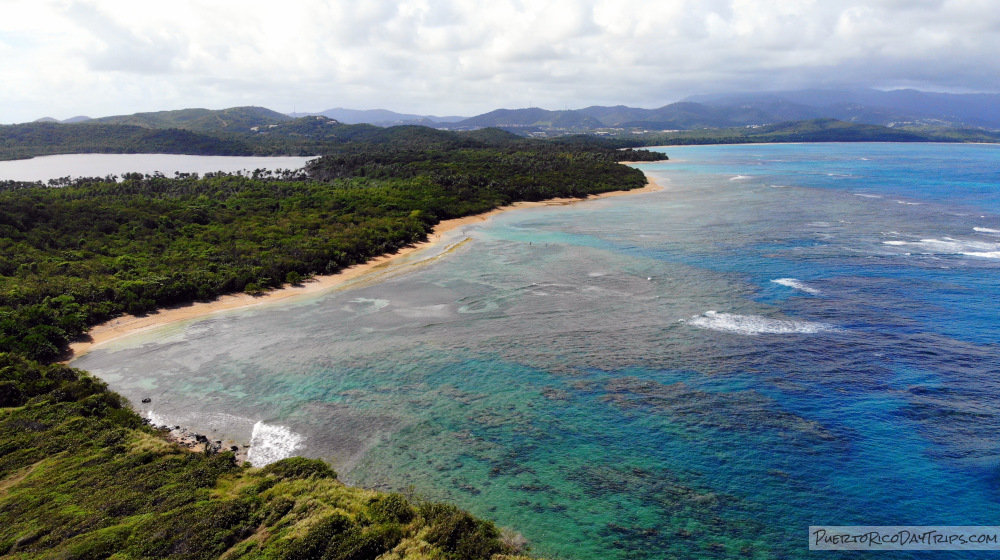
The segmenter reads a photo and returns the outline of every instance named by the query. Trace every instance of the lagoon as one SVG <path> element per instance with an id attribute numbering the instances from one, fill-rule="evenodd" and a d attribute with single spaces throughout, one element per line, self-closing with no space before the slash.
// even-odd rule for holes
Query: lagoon
<path id="1" fill-rule="evenodd" d="M 176 173 L 196 173 L 201 174 L 221 171 L 231 173 L 241 172 L 250 173 L 259 168 L 275 171 L 279 169 L 298 169 L 316 157 L 232 156 L 208 156 L 165 154 L 62 154 L 20 160 L 0 161 L 0 180 L 29 181 L 46 181 L 66 177 L 102 177 L 133 172 L 152 175 L 159 172 L 171 178 Z"/>

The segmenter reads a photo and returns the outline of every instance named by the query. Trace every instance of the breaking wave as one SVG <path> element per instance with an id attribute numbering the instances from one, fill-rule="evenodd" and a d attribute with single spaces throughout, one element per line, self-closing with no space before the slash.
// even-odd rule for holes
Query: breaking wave
<path id="1" fill-rule="evenodd" d="M 900 246 L 910 246 L 924 254 L 941 255 L 961 255 L 988 258 L 1000 258 L 1000 243 L 962 240 L 946 237 L 942 239 L 929 238 L 911 242 L 894 240 L 881 242 L 885 245 Z"/>
<path id="2" fill-rule="evenodd" d="M 808 286 L 798 279 L 792 278 L 780 278 L 771 280 L 771 282 L 788 287 L 808 293 L 813 294 L 819 294 L 820 290 Z"/>
<path id="3" fill-rule="evenodd" d="M 835 330 L 834 326 L 824 323 L 775 319 L 754 315 L 742 315 L 709 311 L 702 314 L 680 321 L 700 328 L 746 335 L 773 334 L 812 334 Z"/>
<path id="4" fill-rule="evenodd" d="M 165 417 L 157 413 L 152 410 L 148 410 L 143 416 L 150 421 L 151 424 L 155 426 L 167 426 L 171 425 Z"/>
<path id="5" fill-rule="evenodd" d="M 294 451 L 303 447 L 302 443 L 305 437 L 292 431 L 286 427 L 275 425 L 266 425 L 262 421 L 258 421 L 253 428 L 247 459 L 255 467 L 262 467 L 286 458 L 293 456 Z"/>

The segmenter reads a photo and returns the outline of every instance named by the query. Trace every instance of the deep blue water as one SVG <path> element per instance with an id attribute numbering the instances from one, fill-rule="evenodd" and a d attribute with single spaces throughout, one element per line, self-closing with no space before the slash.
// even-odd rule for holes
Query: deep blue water
<path id="1" fill-rule="evenodd" d="M 150 395 L 155 417 L 247 440 L 256 421 L 275 428 L 275 445 L 329 460 L 352 483 L 449 500 L 524 534 L 540 555 L 577 558 L 806 557 L 809 525 L 994 525 L 1000 517 L 1000 230 L 1000 145 L 805 144 L 664 148 L 671 162 L 638 165 L 667 187 L 659 192 L 507 213 L 453 234 L 449 243 L 372 279 L 318 297 L 218 315 L 121 340 L 73 362 L 105 378 L 135 402 Z"/>

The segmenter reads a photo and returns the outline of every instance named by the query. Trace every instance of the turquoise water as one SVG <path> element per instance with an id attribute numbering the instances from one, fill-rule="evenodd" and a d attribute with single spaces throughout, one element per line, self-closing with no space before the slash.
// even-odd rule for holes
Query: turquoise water
<path id="1" fill-rule="evenodd" d="M 639 165 L 667 187 L 659 192 L 512 212 L 454 233 L 437 249 L 410 258 L 394 270 L 325 295 L 210 316 L 120 340 L 74 361 L 109 382 L 156 418 L 248 442 L 257 421 L 276 430 L 254 439 L 254 447 L 326 458 L 351 483 L 451 501 L 524 534 L 541 556 L 581 558 L 806 557 L 809 525 L 994 525 L 1000 515 L 1000 312 L 1000 147 L 972 145 L 806 144 L 751 146 L 670 147 L 668 163 Z"/>

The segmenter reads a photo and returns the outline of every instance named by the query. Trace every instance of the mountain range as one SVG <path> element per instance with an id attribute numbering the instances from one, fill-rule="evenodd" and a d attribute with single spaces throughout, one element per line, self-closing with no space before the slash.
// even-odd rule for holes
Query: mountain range
<path id="1" fill-rule="evenodd" d="M 492 127 L 520 129 L 524 132 L 580 132 L 604 129 L 640 129 L 654 131 L 753 126 L 823 118 L 831 118 L 854 123 L 908 128 L 919 127 L 935 127 L 1000 129 L 1000 94 L 957 94 L 924 92 L 913 90 L 882 91 L 871 89 L 837 90 L 815 90 L 807 90 L 694 96 L 656 109 L 647 109 L 622 106 L 594 106 L 576 110 L 551 111 L 535 108 L 512 110 L 501 109 L 446 125 L 453 129 Z"/>
<path id="2" fill-rule="evenodd" d="M 467 117 L 457 116 L 448 116 L 442 117 L 430 115 L 405 114 L 383 109 L 362 110 L 335 108 L 316 113 L 290 113 L 291 117 L 316 116 L 324 116 L 338 121 L 345 124 L 373 124 L 379 126 L 393 126 L 414 124 L 418 125 L 433 126 L 440 123 L 452 123 L 464 120 Z"/>
<path id="3" fill-rule="evenodd" d="M 295 118 L 321 116 L 346 124 L 371 124 L 382 127 L 414 124 L 449 130 L 471 130 L 489 127 L 503 128 L 525 135 L 547 136 L 569 133 L 685 130 L 755 126 L 821 118 L 831 118 L 854 123 L 907 128 L 926 128 L 931 127 L 1000 129 L 1000 94 L 954 94 L 903 90 L 883 91 L 871 89 L 831 90 L 808 90 L 700 95 L 654 109 L 614 106 L 594 106 L 573 110 L 548 110 L 539 108 L 499 109 L 473 117 L 422 115 L 395 112 L 383 109 L 363 110 L 336 108 L 316 113 L 285 114 L 261 107 L 243 107 L 220 110 L 189 109 L 97 118 L 77 117 L 63 121 L 47 118 L 39 121 L 54 122 L 90 122 L 133 125 L 148 128 L 178 128 L 202 133 L 262 131 Z"/>
<path id="4" fill-rule="evenodd" d="M 831 90 L 808 89 L 795 91 L 692 96 L 685 100 L 715 107 L 741 107 L 758 109 L 784 120 L 798 120 L 823 117 L 855 122 L 884 125 L 909 121 L 958 126 L 1000 128 L 1000 94 L 959 94 L 924 92 L 910 89 L 886 91 L 871 89 Z"/>

